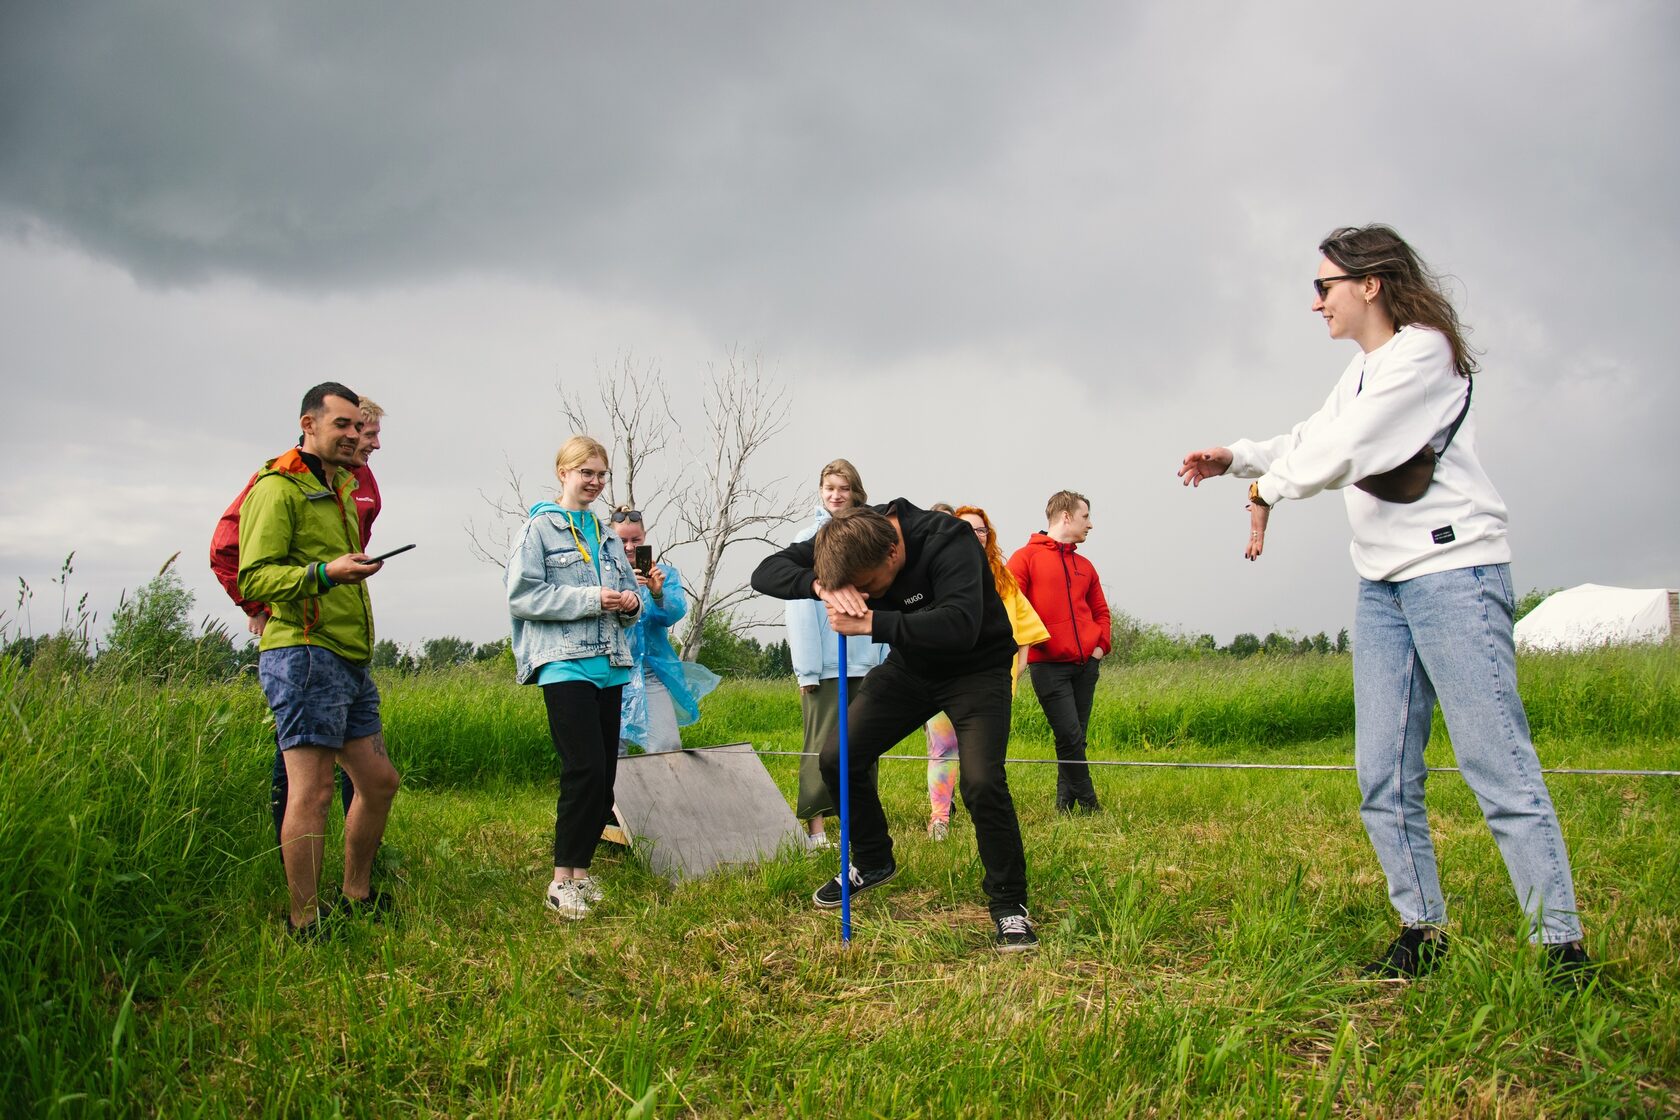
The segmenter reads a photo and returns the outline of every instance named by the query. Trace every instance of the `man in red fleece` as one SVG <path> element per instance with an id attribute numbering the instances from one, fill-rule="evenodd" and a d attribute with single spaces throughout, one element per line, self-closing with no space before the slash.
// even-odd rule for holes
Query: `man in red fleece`
<path id="1" fill-rule="evenodd" d="M 1094 565 L 1075 551 L 1092 530 L 1089 502 L 1083 495 L 1065 489 L 1051 496 L 1046 508 L 1047 530 L 1038 532 L 1009 558 L 1008 568 L 1050 633 L 1050 639 L 1029 649 L 1028 668 L 1035 691 L 1051 727 L 1059 760 L 1056 801 L 1058 810 L 1096 812 L 1099 807 L 1087 764 L 1087 732 L 1100 660 L 1111 648 L 1110 613 Z"/>

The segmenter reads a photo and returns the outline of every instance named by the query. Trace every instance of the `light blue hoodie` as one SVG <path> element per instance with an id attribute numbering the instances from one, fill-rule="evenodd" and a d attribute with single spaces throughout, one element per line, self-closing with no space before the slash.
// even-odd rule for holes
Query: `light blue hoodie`
<path id="1" fill-rule="evenodd" d="M 828 623 L 827 608 L 819 599 L 787 600 L 786 607 L 786 627 L 792 662 L 797 681 L 801 687 L 818 684 L 821 680 L 834 679 L 839 676 L 837 636 Z M 854 678 L 862 676 L 886 659 L 890 647 L 866 637 L 850 637 L 847 642 L 848 676 Z M 819 506 L 814 523 L 795 538 L 796 542 L 810 539 L 832 516 L 826 509 Z"/>

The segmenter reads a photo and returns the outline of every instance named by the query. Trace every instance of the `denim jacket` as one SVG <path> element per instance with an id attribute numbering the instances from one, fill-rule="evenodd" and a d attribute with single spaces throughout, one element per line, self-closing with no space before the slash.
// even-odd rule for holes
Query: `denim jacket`
<path id="1" fill-rule="evenodd" d="M 592 562 L 579 551 L 577 539 L 554 504 L 543 502 L 535 505 L 510 554 L 506 578 L 511 624 L 511 643 L 519 683 L 529 683 L 545 663 L 605 655 L 614 667 L 630 667 L 633 662 L 628 631 L 636 625 L 640 614 L 602 613 L 600 591 L 603 587 L 635 593 L 638 589 L 631 564 L 617 535 L 599 525 L 602 548 L 599 577 Z"/>

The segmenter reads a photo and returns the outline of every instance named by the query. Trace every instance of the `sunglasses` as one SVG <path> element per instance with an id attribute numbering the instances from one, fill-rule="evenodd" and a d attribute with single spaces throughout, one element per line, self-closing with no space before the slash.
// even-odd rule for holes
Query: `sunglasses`
<path id="1" fill-rule="evenodd" d="M 610 523 L 617 524 L 623 522 L 641 523 L 644 519 L 640 510 L 613 510 L 610 515 Z"/>
<path id="2" fill-rule="evenodd" d="M 1317 278 L 1311 282 L 1319 300 L 1326 299 L 1330 285 L 1338 281 L 1363 279 L 1365 277 L 1351 274 Z"/>

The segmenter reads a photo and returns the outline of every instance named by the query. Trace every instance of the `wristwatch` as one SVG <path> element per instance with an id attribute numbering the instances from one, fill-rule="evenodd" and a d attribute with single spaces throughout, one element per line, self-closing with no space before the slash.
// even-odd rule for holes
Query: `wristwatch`
<path id="1" fill-rule="evenodd" d="M 1270 508 L 1270 504 L 1261 497 L 1258 486 L 1258 480 L 1251 483 L 1248 495 L 1249 501 L 1262 508 Z"/>

